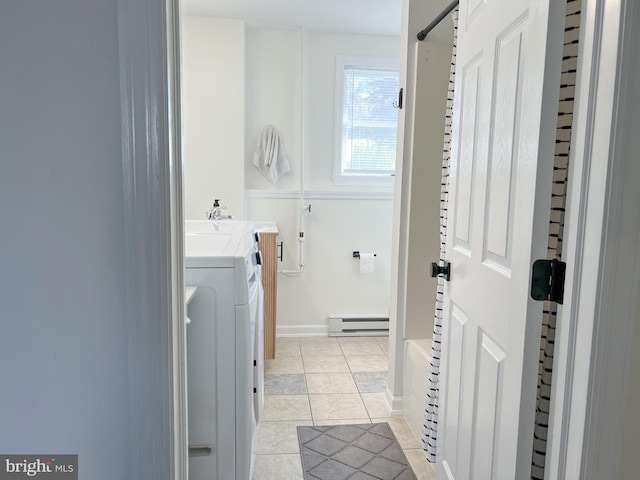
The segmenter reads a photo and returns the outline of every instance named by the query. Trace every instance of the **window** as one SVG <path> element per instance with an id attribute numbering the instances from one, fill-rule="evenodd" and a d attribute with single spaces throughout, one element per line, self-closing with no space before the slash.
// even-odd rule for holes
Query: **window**
<path id="1" fill-rule="evenodd" d="M 393 105 L 398 98 L 399 82 L 398 59 L 338 56 L 336 64 L 336 114 L 334 174 L 334 183 L 338 185 L 393 185 L 393 176 L 395 172 L 397 133 L 397 110 Z"/>

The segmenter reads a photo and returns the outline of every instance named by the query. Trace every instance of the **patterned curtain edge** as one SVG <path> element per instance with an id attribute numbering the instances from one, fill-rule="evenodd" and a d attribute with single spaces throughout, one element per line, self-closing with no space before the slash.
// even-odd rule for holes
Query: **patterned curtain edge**
<path id="1" fill-rule="evenodd" d="M 444 281 L 442 277 L 438 277 L 437 284 L 436 302 L 434 318 L 434 326 L 426 408 L 421 442 L 428 461 L 432 463 L 436 463 L 436 446 L 438 419 L 439 385 L 439 378 L 441 346 Z M 440 263 L 442 266 L 445 259 L 447 221 L 448 187 L 453 109 L 453 102 L 455 78 L 458 19 L 458 7 L 452 13 L 452 17 L 454 29 L 453 44 L 450 71 L 445 118 L 445 127 L 441 184 L 440 213 Z"/>

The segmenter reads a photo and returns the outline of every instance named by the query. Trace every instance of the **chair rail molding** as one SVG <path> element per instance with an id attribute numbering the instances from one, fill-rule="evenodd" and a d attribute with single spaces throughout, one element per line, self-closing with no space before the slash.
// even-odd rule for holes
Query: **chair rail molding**
<path id="1" fill-rule="evenodd" d="M 336 191 L 326 190 L 321 191 L 311 190 L 303 192 L 304 199 L 309 200 L 393 200 L 393 191 Z M 256 189 L 246 189 L 246 197 L 249 199 L 286 199 L 299 200 L 301 193 L 297 190 Z"/>

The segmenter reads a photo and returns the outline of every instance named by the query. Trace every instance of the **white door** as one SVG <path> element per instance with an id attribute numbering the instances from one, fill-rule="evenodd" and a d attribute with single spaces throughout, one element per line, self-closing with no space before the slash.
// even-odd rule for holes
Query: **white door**
<path id="1" fill-rule="evenodd" d="M 448 222 L 447 257 L 451 264 L 451 279 L 445 290 L 441 400 L 442 413 L 439 429 L 437 479 L 500 479 L 509 480 L 530 478 L 530 473 L 542 304 L 529 299 L 530 267 L 535 258 L 546 258 L 560 68 L 564 20 L 564 2 L 543 0 L 464 0 L 460 3 Z"/>

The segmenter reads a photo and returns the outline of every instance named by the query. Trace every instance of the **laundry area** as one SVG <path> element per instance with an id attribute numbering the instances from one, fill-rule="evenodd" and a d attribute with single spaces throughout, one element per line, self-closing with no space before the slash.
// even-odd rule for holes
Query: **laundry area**
<path id="1" fill-rule="evenodd" d="M 263 311 L 264 297 L 261 280 L 260 256 L 257 245 L 258 237 L 251 223 L 239 221 L 203 221 L 185 223 L 185 282 L 193 292 L 187 303 L 187 379 L 189 450 L 190 460 L 189 464 L 190 478 L 211 478 L 212 472 L 219 478 L 252 478 L 258 426 L 262 410 L 264 377 L 264 338 Z"/>

